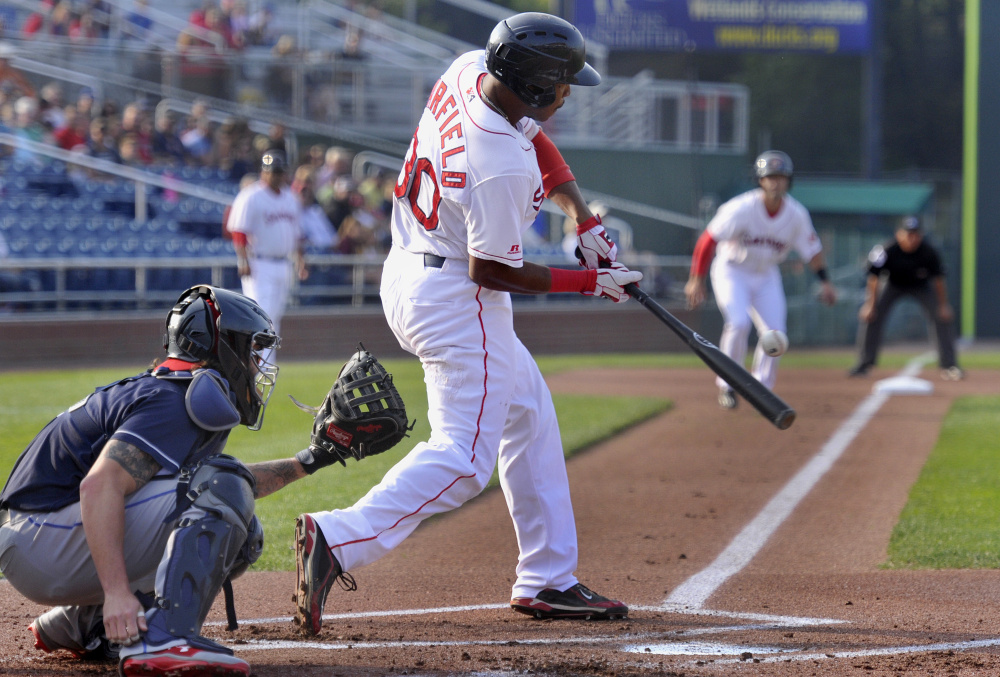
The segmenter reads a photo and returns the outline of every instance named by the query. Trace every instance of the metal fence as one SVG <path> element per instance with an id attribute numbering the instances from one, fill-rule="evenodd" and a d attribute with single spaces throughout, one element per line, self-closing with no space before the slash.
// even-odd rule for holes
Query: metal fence
<path id="1" fill-rule="evenodd" d="M 234 258 L 230 256 L 211 257 L 145 258 L 25 258 L 0 260 L 0 275 L 19 278 L 23 284 L 19 291 L 0 291 L 0 311 L 12 315 L 100 310 L 139 311 L 162 307 L 174 301 L 183 289 L 193 284 L 204 283 L 238 290 L 240 286 Z M 383 256 L 308 255 L 306 260 L 311 273 L 307 281 L 295 281 L 291 291 L 290 307 L 338 306 L 355 308 L 380 307 L 379 288 Z M 682 256 L 638 255 L 624 259 L 626 264 L 645 273 L 643 287 L 666 302 L 679 301 L 691 258 Z M 574 295 L 516 296 L 519 303 L 563 303 L 580 300 Z M 573 263 L 561 256 L 538 256 L 530 259 L 543 265 L 572 267 Z M 86 278 L 90 287 L 104 284 L 104 288 L 79 288 L 80 280 Z"/>

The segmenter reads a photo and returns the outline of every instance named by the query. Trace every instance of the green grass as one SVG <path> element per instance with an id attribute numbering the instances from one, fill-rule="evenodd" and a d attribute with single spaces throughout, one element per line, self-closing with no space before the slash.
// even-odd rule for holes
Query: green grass
<path id="1" fill-rule="evenodd" d="M 891 539 L 887 568 L 1000 567 L 1000 456 L 996 452 L 996 440 L 1000 438 L 1000 397 L 980 397 L 958 400 L 946 419 L 938 444 L 922 473 Z M 421 369 L 415 359 L 385 360 L 417 424 L 410 438 L 386 454 L 328 469 L 258 502 L 258 512 L 266 528 L 266 552 L 256 568 L 263 570 L 286 570 L 292 567 L 292 522 L 297 513 L 348 506 L 380 480 L 384 472 L 417 442 L 427 438 L 426 401 Z M 5 480 L 19 453 L 47 421 L 98 386 L 145 368 L 138 364 L 124 368 L 0 373 L 0 476 Z M 341 364 L 326 362 L 285 362 L 262 430 L 252 433 L 241 427 L 233 432 L 227 451 L 249 462 L 286 457 L 307 444 L 311 418 L 289 402 L 288 393 L 309 404 L 319 404 Z M 668 400 L 641 398 L 613 398 L 573 394 L 553 394 L 567 455 L 577 453 L 637 422 L 670 408 Z M 598 367 L 621 368 L 704 368 L 699 359 L 687 353 L 538 357 L 543 373 Z M 782 369 L 809 368 L 847 369 L 854 361 L 851 350 L 792 350 L 782 361 Z M 965 351 L 960 354 L 961 363 L 968 369 L 1000 369 L 1000 352 Z M 879 366 L 898 369 L 929 348 L 919 347 L 906 350 L 890 350 L 883 355 Z"/>
<path id="2" fill-rule="evenodd" d="M 409 438 L 389 452 L 347 465 L 327 468 L 257 502 L 257 513 L 265 528 L 265 553 L 254 567 L 259 570 L 287 570 L 293 568 L 292 538 L 294 517 L 300 513 L 350 506 L 380 480 L 384 473 L 418 442 L 430 436 L 425 414 L 427 406 L 422 371 L 416 359 L 384 361 L 407 405 L 408 415 L 418 421 Z M 143 370 L 143 364 L 128 368 L 0 373 L 0 477 L 7 478 L 19 453 L 49 420 L 98 386 Z M 291 456 L 308 444 L 312 417 L 294 406 L 288 397 L 289 393 L 307 404 L 320 404 L 342 363 L 324 362 L 291 362 L 282 364 L 278 383 L 268 407 L 263 428 L 255 433 L 239 426 L 231 434 L 226 451 L 249 463 Z M 580 451 L 670 407 L 670 401 L 663 399 L 567 394 L 553 394 L 567 456 Z M 548 373 L 574 368 L 605 365 L 649 367 L 652 357 L 628 356 L 619 361 L 615 358 L 539 358 L 539 365 Z M 496 474 L 490 485 L 497 485 Z"/>
<path id="3" fill-rule="evenodd" d="M 885 568 L 1000 568 L 1000 457 L 996 443 L 1000 436 L 1000 397 L 963 397 L 955 402 L 944 422 L 939 439 L 910 494 L 909 499 L 891 536 Z"/>

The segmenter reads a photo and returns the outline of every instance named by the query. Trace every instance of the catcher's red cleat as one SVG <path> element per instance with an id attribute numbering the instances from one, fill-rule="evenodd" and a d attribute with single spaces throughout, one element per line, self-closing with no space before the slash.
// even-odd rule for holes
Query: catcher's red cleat
<path id="1" fill-rule="evenodd" d="M 295 536 L 297 575 L 294 600 L 296 604 L 296 613 L 293 620 L 305 634 L 315 635 L 320 632 L 322 625 L 322 615 L 328 593 L 334 581 L 338 580 L 341 587 L 348 591 L 357 589 L 354 579 L 344 571 L 328 547 L 322 532 L 310 514 L 303 514 L 296 519 Z"/>
<path id="2" fill-rule="evenodd" d="M 27 628 L 32 632 L 34 639 L 34 648 L 42 651 L 46 653 L 51 653 L 52 651 L 45 643 L 33 622 Z"/>
<path id="3" fill-rule="evenodd" d="M 513 610 L 542 619 L 576 619 L 589 620 L 627 618 L 629 608 L 622 602 L 606 598 L 588 589 L 580 582 L 564 591 L 560 591 L 550 588 L 541 591 L 533 598 L 525 597 L 512 599 L 511 604 Z"/>
<path id="4" fill-rule="evenodd" d="M 186 645 L 182 645 L 147 653 L 134 654 L 124 658 L 119 665 L 119 674 L 123 677 L 153 676 L 188 677 L 249 677 L 250 667 L 248 663 L 231 655 L 200 649 Z"/>

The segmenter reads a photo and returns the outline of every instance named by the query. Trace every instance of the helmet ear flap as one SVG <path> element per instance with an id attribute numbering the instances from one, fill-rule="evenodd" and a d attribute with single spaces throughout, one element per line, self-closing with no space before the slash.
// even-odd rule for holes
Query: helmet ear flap
<path id="1" fill-rule="evenodd" d="M 164 336 L 164 347 L 167 351 L 168 357 L 196 361 L 215 362 L 218 337 L 218 324 L 219 310 L 211 289 L 205 285 L 190 289 L 182 295 L 168 314 L 166 321 L 166 332 Z"/>

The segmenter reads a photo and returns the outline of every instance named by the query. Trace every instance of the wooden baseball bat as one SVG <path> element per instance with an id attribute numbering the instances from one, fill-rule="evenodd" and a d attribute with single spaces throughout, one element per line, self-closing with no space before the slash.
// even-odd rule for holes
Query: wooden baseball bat
<path id="1" fill-rule="evenodd" d="M 724 353 L 719 348 L 690 328 L 669 312 L 633 283 L 624 286 L 629 295 L 644 306 L 679 336 L 697 356 L 776 427 L 782 430 L 789 429 L 796 417 L 796 412 L 778 396 L 755 378 L 744 368 Z"/>

